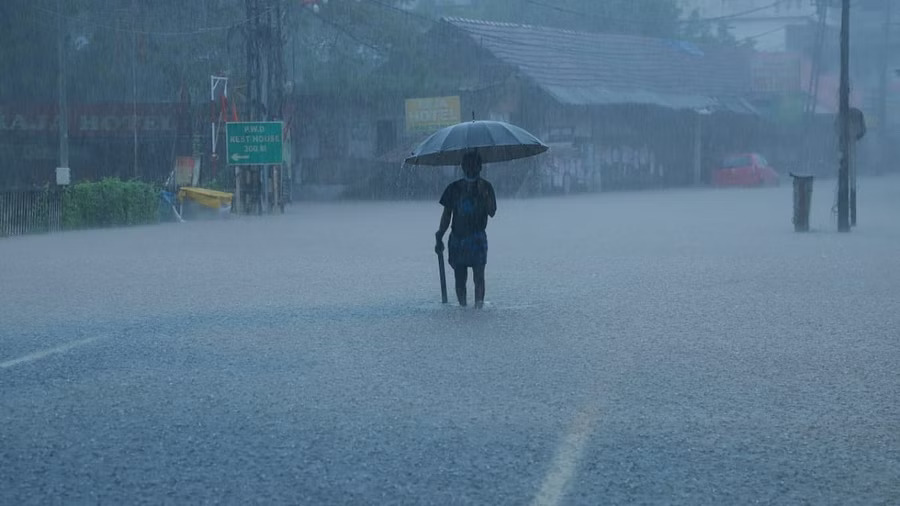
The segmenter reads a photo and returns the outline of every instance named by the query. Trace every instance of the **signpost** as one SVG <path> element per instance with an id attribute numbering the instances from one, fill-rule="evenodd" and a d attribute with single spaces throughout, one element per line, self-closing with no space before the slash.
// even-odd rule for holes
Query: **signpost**
<path id="1" fill-rule="evenodd" d="M 269 166 L 280 166 L 283 162 L 283 122 L 228 122 L 226 126 L 226 155 L 227 163 L 232 166 L 263 166 L 260 173 L 261 193 L 260 204 L 268 208 L 269 172 Z M 236 167 L 236 192 L 237 211 L 241 211 L 240 191 L 241 171 L 240 167 Z M 273 204 L 277 205 L 278 197 L 276 193 Z M 276 170 L 275 175 L 281 173 Z"/>
<path id="2" fill-rule="evenodd" d="M 226 150 L 228 165 L 280 165 L 283 161 L 283 122 L 228 122 L 226 126 L 227 145 Z"/>

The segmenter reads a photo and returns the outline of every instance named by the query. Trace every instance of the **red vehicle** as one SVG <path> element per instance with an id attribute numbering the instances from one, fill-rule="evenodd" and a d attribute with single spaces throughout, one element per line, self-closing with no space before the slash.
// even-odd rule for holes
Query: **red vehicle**
<path id="1" fill-rule="evenodd" d="M 712 178 L 713 185 L 718 186 L 764 186 L 769 185 L 774 186 L 779 184 L 779 175 L 768 163 L 765 158 L 756 153 L 730 155 L 725 158 L 721 166 L 713 171 Z"/>

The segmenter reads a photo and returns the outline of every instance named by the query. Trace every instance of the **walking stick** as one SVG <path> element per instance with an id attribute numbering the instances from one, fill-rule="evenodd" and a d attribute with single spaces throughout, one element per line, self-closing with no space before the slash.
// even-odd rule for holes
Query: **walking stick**
<path id="1" fill-rule="evenodd" d="M 442 302 L 444 304 L 448 303 L 445 269 L 443 252 L 438 252 L 437 254 L 439 262 L 439 268 Z"/>

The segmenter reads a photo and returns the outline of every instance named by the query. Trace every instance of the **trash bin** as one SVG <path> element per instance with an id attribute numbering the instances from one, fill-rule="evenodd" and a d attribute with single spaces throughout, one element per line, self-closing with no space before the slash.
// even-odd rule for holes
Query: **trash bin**
<path id="1" fill-rule="evenodd" d="M 793 179 L 793 223 L 796 232 L 804 232 L 809 231 L 809 221 L 811 201 L 814 176 L 797 175 L 792 173 L 790 175 Z"/>

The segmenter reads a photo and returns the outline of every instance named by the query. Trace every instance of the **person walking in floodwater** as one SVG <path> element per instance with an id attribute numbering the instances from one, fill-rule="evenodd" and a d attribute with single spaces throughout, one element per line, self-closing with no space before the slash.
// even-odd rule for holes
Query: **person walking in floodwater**
<path id="1" fill-rule="evenodd" d="M 435 250 L 439 255 L 444 251 L 443 237 L 449 226 L 451 230 L 448 242 L 448 261 L 455 274 L 455 289 L 460 306 L 467 306 L 467 287 L 468 269 L 472 268 L 475 291 L 474 303 L 476 308 L 483 308 L 485 293 L 485 268 L 487 260 L 488 244 L 486 230 L 488 219 L 494 217 L 497 209 L 495 194 L 492 185 L 480 176 L 483 162 L 475 151 L 463 155 L 462 166 L 465 177 L 448 185 L 439 202 L 444 208 L 436 238 Z"/>

